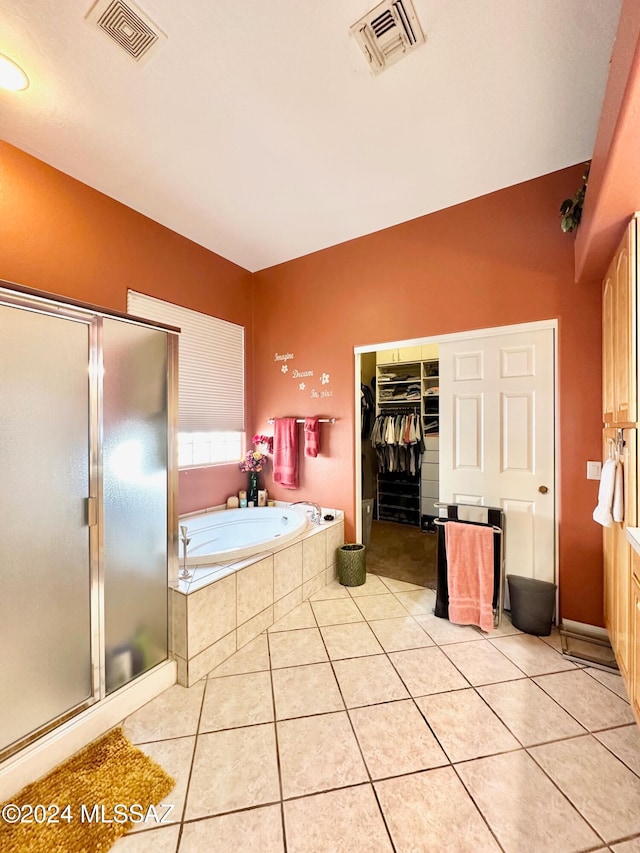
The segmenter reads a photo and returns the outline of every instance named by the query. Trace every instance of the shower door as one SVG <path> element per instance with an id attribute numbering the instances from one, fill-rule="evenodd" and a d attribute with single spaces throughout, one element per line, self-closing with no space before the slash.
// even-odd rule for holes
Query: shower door
<path id="1" fill-rule="evenodd" d="M 42 732 L 94 701 L 94 661 L 92 657 L 92 579 L 89 542 L 90 448 L 91 400 L 89 367 L 94 320 L 71 310 L 49 314 L 5 304 L 0 306 L 0 680 L 2 699 L 0 703 L 0 754 L 9 754 L 34 734 Z"/>
<path id="2" fill-rule="evenodd" d="M 103 385 L 102 396 L 102 522 L 100 528 L 104 591 L 105 692 L 109 694 L 165 659 L 168 653 L 167 632 L 167 547 L 168 391 L 168 338 L 164 331 L 104 317 L 102 322 Z"/>

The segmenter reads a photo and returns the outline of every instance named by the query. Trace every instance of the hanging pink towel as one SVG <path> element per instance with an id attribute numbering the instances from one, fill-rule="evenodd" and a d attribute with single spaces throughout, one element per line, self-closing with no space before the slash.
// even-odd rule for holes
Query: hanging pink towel
<path id="1" fill-rule="evenodd" d="M 298 475 L 298 432 L 296 418 L 275 418 L 274 423 L 274 470 L 273 477 L 275 482 L 288 489 L 297 489 L 299 484 Z"/>
<path id="2" fill-rule="evenodd" d="M 449 619 L 453 623 L 478 625 L 482 630 L 488 632 L 493 629 L 492 605 L 494 584 L 494 532 L 491 527 L 447 521 L 445 525 L 445 539 L 448 573 Z"/>
<path id="3" fill-rule="evenodd" d="M 317 417 L 306 417 L 304 425 L 305 445 L 305 456 L 310 457 L 317 457 L 320 448 L 319 443 L 319 426 Z"/>

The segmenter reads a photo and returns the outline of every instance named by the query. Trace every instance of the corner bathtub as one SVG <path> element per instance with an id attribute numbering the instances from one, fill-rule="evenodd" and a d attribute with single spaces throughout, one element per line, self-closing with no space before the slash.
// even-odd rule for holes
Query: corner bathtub
<path id="1" fill-rule="evenodd" d="M 307 525 L 306 513 L 290 507 L 255 507 L 216 511 L 180 519 L 180 525 L 187 527 L 190 540 L 187 551 L 188 566 L 194 567 L 237 560 L 268 550 L 270 546 L 280 546 L 300 535 Z M 180 565 L 182 565 L 182 546 L 180 546 Z"/>

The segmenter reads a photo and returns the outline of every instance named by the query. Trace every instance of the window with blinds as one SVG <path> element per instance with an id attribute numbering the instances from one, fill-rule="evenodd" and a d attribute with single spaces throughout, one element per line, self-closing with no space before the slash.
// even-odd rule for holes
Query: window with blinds
<path id="1" fill-rule="evenodd" d="M 178 445 L 179 467 L 198 466 L 238 461 L 243 457 L 244 435 L 244 327 L 212 316 L 129 290 L 127 302 L 128 314 L 181 328 L 179 347 L 179 426 Z"/>

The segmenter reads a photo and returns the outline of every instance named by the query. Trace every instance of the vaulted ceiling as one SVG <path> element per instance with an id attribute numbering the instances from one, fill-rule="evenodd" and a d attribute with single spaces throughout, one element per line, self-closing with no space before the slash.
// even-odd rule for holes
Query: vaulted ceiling
<path id="1" fill-rule="evenodd" d="M 224 4 L 203 0 L 138 0 L 138 5 L 167 36 L 147 62 L 138 64 L 85 17 L 94 0 L 4 0 L 0 8 L 0 51 L 19 62 L 32 80 L 23 93 L 0 92 L 0 136 L 12 144 L 247 269 L 255 271 L 591 158 L 621 0 L 413 0 L 427 42 L 378 76 L 373 75 L 348 28 L 374 5 L 376 0 L 324 0 L 314 3 L 291 0 L 246 0 Z"/>

